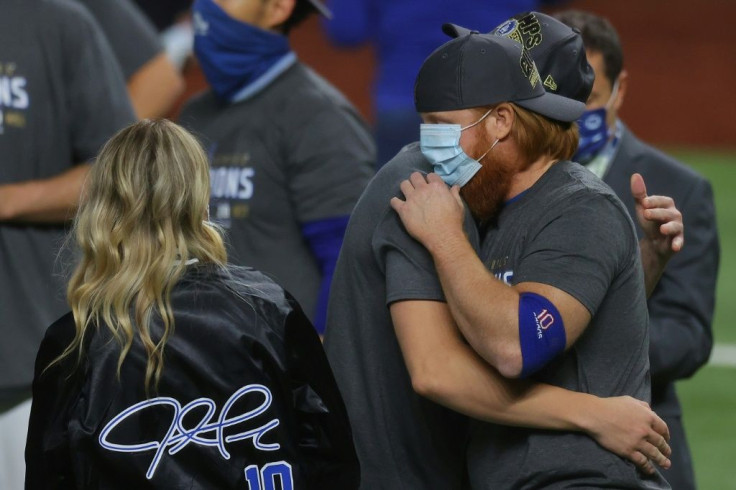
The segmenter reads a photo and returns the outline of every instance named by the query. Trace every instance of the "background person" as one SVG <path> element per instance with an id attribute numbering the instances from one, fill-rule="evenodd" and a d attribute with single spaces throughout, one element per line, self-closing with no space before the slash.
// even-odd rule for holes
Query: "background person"
<path id="1" fill-rule="evenodd" d="M 555 15 L 562 21 L 580 30 L 585 44 L 589 61 L 595 72 L 595 83 L 587 105 L 588 110 L 579 123 L 583 136 L 577 159 L 611 186 L 623 201 L 632 217 L 636 215 L 636 209 L 625 187 L 633 172 L 643 175 L 650 190 L 671 196 L 681 211 L 687 235 L 686 247 L 669 262 L 648 302 L 650 325 L 650 355 L 652 382 L 652 407 L 667 422 L 672 434 L 673 467 L 664 474 L 674 489 L 695 488 L 692 462 L 682 422 L 682 414 L 675 388 L 675 381 L 690 377 L 707 362 L 713 345 L 712 326 L 720 251 L 712 188 L 709 182 L 691 169 L 638 139 L 618 117 L 626 96 L 629 82 L 628 73 L 624 68 L 621 44 L 615 28 L 605 19 L 583 11 L 566 11 Z M 637 227 L 638 236 L 642 236 L 642 229 Z"/>
<path id="2" fill-rule="evenodd" d="M 123 79 L 112 52 L 96 21 L 82 5 L 61 0 L 10 0 L 3 3 L 0 20 L 0 173 L 0 329 L 4 340 L 0 345 L 0 488 L 18 490 L 23 487 L 24 466 L 23 455 L 28 424 L 34 359 L 45 330 L 50 323 L 67 309 L 59 269 L 54 267 L 65 234 L 64 223 L 73 216 L 90 161 L 107 138 L 134 119 Z"/>
<path id="3" fill-rule="evenodd" d="M 179 120 L 201 138 L 210 158 L 212 177 L 212 219 L 227 229 L 233 263 L 250 265 L 273 276 L 299 300 L 319 331 L 323 332 L 330 283 L 350 212 L 373 172 L 375 157 L 374 144 L 362 118 L 339 92 L 298 60 L 290 48 L 287 36 L 293 26 L 318 9 L 327 12 L 321 2 L 305 0 L 198 0 L 193 7 L 195 34 L 195 54 L 212 89 L 188 103 Z"/>
<path id="4" fill-rule="evenodd" d="M 205 219 L 209 200 L 209 171 L 207 159 L 196 139 L 170 121 L 142 121 L 119 132 L 104 147 L 90 173 L 73 232 L 81 255 L 67 290 L 71 310 L 48 329 L 38 355 L 26 456 L 28 489 L 65 488 L 140 488 L 245 489 L 278 488 L 349 489 L 358 487 L 359 472 L 345 409 L 316 334 L 295 300 L 266 276 L 252 269 L 226 266 L 226 250 L 219 232 Z"/>

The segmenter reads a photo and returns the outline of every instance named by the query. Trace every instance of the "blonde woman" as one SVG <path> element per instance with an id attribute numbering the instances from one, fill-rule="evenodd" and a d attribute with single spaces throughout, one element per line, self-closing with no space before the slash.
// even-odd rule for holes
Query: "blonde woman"
<path id="1" fill-rule="evenodd" d="M 72 311 L 50 326 L 38 354 L 33 391 L 33 403 L 27 447 L 27 488 L 73 488 L 302 489 L 357 488 L 359 470 L 346 413 L 318 338 L 297 303 L 275 283 L 255 270 L 226 265 L 226 252 L 220 233 L 206 221 L 209 196 L 209 163 L 194 137 L 169 121 L 142 121 L 119 132 L 105 145 L 91 171 L 73 229 L 81 257 L 68 285 L 67 295 Z"/>

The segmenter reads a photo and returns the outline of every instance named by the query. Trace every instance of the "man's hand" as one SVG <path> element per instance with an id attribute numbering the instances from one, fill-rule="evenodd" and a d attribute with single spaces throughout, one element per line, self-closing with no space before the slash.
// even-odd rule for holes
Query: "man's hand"
<path id="1" fill-rule="evenodd" d="M 401 190 L 405 197 L 405 202 L 397 197 L 392 198 L 390 203 L 392 207 L 398 214 L 409 234 L 430 250 L 441 243 L 448 237 L 463 237 L 464 205 L 459 193 L 459 186 L 454 186 L 450 189 L 435 172 L 428 174 L 426 178 L 419 172 L 413 172 L 409 180 L 404 180 L 400 185 Z"/>
<path id="2" fill-rule="evenodd" d="M 669 458 L 671 451 L 669 444 L 669 431 L 664 421 L 652 411 L 647 403 L 628 396 L 604 398 L 599 399 L 600 408 L 593 413 L 593 420 L 586 431 L 591 436 L 603 447 L 616 454 L 631 461 L 645 473 L 651 474 L 655 471 L 653 463 L 667 470 L 671 465 Z"/>
<path id="3" fill-rule="evenodd" d="M 644 267 L 647 296 L 653 291 L 667 263 L 671 257 L 682 249 L 684 242 L 684 227 L 681 212 L 676 208 L 672 198 L 665 196 L 648 196 L 643 178 L 637 173 L 631 176 L 631 191 L 634 198 L 637 218 L 645 236 L 640 240 L 641 259 Z"/>
<path id="4" fill-rule="evenodd" d="M 637 220 L 644 231 L 645 238 L 652 243 L 654 251 L 666 261 L 675 253 L 681 250 L 684 243 L 684 229 L 681 212 L 676 208 L 672 198 L 665 196 L 647 196 L 647 190 L 642 176 L 637 173 L 632 175 L 631 182 L 631 191 L 636 203 Z"/>

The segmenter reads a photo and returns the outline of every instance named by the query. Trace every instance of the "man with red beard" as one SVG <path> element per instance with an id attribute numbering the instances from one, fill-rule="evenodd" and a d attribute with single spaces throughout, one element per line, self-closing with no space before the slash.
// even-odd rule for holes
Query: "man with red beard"
<path id="1" fill-rule="evenodd" d="M 399 183 L 415 171 L 430 172 L 432 154 L 446 162 L 446 177 L 461 185 L 469 182 L 481 164 L 466 155 L 470 154 L 482 161 L 495 152 L 493 134 L 483 128 L 502 117 L 495 111 L 478 112 L 457 106 L 444 112 L 461 116 L 456 120 L 445 120 L 437 108 L 427 122 L 460 122 L 450 127 L 425 126 L 421 145 L 409 145 L 377 173 L 353 211 L 332 284 L 325 346 L 348 410 L 361 466 L 361 489 L 395 488 L 450 489 L 468 488 L 466 465 L 467 417 L 511 425 L 584 432 L 608 449 L 637 463 L 647 471 L 653 471 L 649 459 L 667 466 L 666 430 L 646 405 L 628 396 L 604 399 L 552 386 L 505 378 L 473 351 L 455 328 L 430 253 L 409 235 L 389 205 L 389 199 L 400 194 Z M 511 40 L 474 34 L 448 42 L 427 60 L 457 60 L 461 51 L 467 67 L 486 67 L 486 74 L 468 82 L 462 103 L 473 109 L 515 100 L 565 120 L 569 127 L 585 109 L 583 103 L 544 93 L 534 64 L 520 46 Z M 477 251 L 481 247 L 476 219 L 494 212 L 486 209 L 485 187 L 468 195 L 470 212 L 464 213 L 464 229 Z M 417 107 L 423 108 L 427 97 L 452 107 L 459 93 L 449 80 L 460 72 L 438 65 L 438 79 L 449 83 L 434 87 L 430 97 L 417 87 Z M 569 137 L 570 149 L 574 149 L 577 138 Z"/>
<path id="2" fill-rule="evenodd" d="M 417 109 L 423 117 L 421 150 L 438 174 L 415 173 L 400 185 L 407 201 L 395 197 L 390 201 L 408 232 L 429 251 L 453 319 L 472 349 L 507 378 L 521 377 L 581 392 L 610 397 L 626 395 L 642 400 L 650 399 L 646 292 L 637 236 L 627 210 L 612 190 L 586 169 L 568 160 L 577 149 L 578 134 L 573 122 L 581 112 L 582 103 L 547 92 L 526 48 L 511 39 L 465 31 L 431 55 L 420 70 L 415 89 Z M 469 423 L 467 450 L 468 479 L 472 488 L 670 488 L 660 473 L 641 474 L 633 464 L 609 452 L 581 433 L 505 427 L 475 420 Z M 417 306 L 409 301 L 391 305 L 393 319 L 417 316 Z M 467 235 L 465 204 L 481 228 L 482 243 L 478 254 L 477 236 Z M 507 66 L 497 63 L 496 54 L 509 59 Z M 404 351 L 411 372 L 413 359 Z M 517 60 L 517 70 L 509 68 Z"/>

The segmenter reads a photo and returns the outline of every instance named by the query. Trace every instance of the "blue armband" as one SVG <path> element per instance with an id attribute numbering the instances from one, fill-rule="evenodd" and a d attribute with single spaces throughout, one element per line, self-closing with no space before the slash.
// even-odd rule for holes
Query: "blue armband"
<path id="1" fill-rule="evenodd" d="M 519 307 L 519 337 L 522 356 L 522 368 L 521 377 L 528 377 L 543 367 L 556 356 L 564 351 L 566 343 L 566 334 L 562 318 L 555 306 L 543 296 L 528 292 L 520 294 Z"/>

